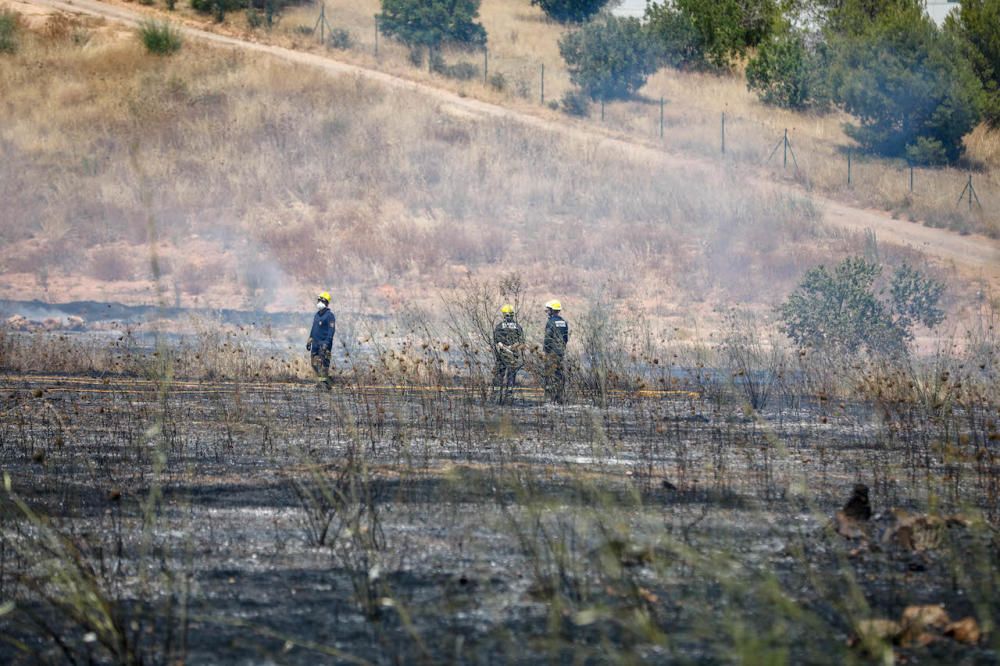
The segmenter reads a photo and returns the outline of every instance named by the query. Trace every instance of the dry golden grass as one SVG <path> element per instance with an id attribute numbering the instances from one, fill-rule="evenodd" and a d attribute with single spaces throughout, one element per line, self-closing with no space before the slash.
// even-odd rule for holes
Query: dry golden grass
<path id="1" fill-rule="evenodd" d="M 640 302 L 656 317 L 677 322 L 712 316 L 713 309 L 735 301 L 765 307 L 778 301 L 808 267 L 861 249 L 860 239 L 825 231 L 809 202 L 748 189 L 736 174 L 710 176 L 693 189 L 684 174 L 663 171 L 584 142 L 561 139 L 514 122 L 454 116 L 432 99 L 349 77 L 335 79 L 317 71 L 190 41 L 170 59 L 147 56 L 135 36 L 94 24 L 84 27 L 90 40 L 34 35 L 17 56 L 0 60 L 0 143 L 4 154 L 0 174 L 10 214 L 1 223 L 0 269 L 6 276 L 4 296 L 22 297 L 45 289 L 65 300 L 94 297 L 147 301 L 152 292 L 148 219 L 153 218 L 165 295 L 178 304 L 300 306 L 318 283 L 336 292 L 341 308 L 383 312 L 402 303 L 439 307 L 441 292 L 471 273 L 482 278 L 517 271 L 535 291 L 579 302 L 598 292 L 622 302 Z M 128 265 L 100 266 L 109 249 L 133 255 Z M 888 250 L 890 261 L 914 256 Z"/>
<path id="2" fill-rule="evenodd" d="M 750 166 L 760 166 L 788 127 L 800 171 L 775 173 L 778 178 L 795 178 L 808 188 L 863 206 L 891 212 L 895 216 L 966 232 L 977 231 L 996 237 L 1000 234 L 1000 220 L 991 213 L 1000 199 L 1000 176 L 994 167 L 1000 160 L 1000 133 L 979 129 L 969 137 L 968 163 L 978 169 L 974 179 L 984 207 L 969 211 L 955 202 L 967 179 L 965 168 L 923 169 L 916 175 L 914 193 L 909 193 L 909 174 L 904 164 L 874 158 L 859 166 L 848 188 L 846 152 L 851 145 L 842 128 L 851 119 L 843 114 L 801 114 L 762 105 L 746 88 L 742 75 L 720 76 L 663 70 L 652 76 L 638 100 L 608 103 L 603 122 L 596 104 L 590 122 L 646 142 L 714 158 L 720 153 L 720 123 L 723 110 L 727 115 L 727 159 Z M 554 104 L 572 87 L 558 48 L 558 40 L 566 28 L 548 20 L 529 0 L 483 0 L 480 15 L 489 36 L 490 74 L 502 73 L 505 84 L 501 90 L 479 78 L 457 82 L 412 65 L 405 47 L 385 37 L 379 38 L 379 53 L 375 55 L 374 15 L 380 10 L 379 0 L 332 0 L 326 3 L 327 21 L 334 27 L 349 30 L 354 44 L 350 50 L 336 52 L 338 58 L 500 104 L 551 116 L 559 113 L 539 105 L 541 94 L 541 67 L 545 68 L 545 103 Z M 317 38 L 307 33 L 314 27 L 320 10 L 313 4 L 288 9 L 272 31 L 250 30 L 244 13 L 232 12 L 220 27 L 182 2 L 171 15 L 195 22 L 200 27 L 314 52 L 324 51 Z M 483 55 L 452 50 L 444 54 L 448 63 L 467 62 L 482 67 Z M 659 140 L 659 97 L 666 98 L 666 137 Z M 166 12 L 154 7 L 143 10 Z"/>

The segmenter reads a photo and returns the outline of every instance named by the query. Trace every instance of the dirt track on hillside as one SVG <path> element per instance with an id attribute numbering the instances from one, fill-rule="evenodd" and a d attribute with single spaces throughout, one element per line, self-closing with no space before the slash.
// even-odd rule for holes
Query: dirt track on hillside
<path id="1" fill-rule="evenodd" d="M 566 118 L 555 120 L 470 98 L 427 84 L 336 60 L 330 57 L 254 42 L 185 26 L 181 29 L 186 36 L 218 44 L 271 55 L 290 62 L 319 68 L 331 74 L 359 76 L 393 88 L 420 93 L 441 100 L 444 111 L 486 118 L 503 118 L 572 138 L 598 143 L 598 147 L 618 151 L 661 168 L 683 170 L 693 181 L 721 175 L 726 165 L 701 157 L 667 152 L 648 146 L 622 135 Z M 822 209 L 824 223 L 851 232 L 873 229 L 880 241 L 910 247 L 954 268 L 966 279 L 981 279 L 1000 289 L 1000 242 L 978 234 L 966 235 L 894 219 L 878 211 L 856 208 L 844 203 L 806 192 L 796 185 L 771 181 L 760 174 L 747 173 L 737 168 L 737 177 L 754 186 L 779 193 L 808 197 Z M 145 17 L 142 12 L 96 0 L 28 0 L 24 4 L 48 7 L 52 9 L 96 16 L 128 24 L 136 24 Z"/>

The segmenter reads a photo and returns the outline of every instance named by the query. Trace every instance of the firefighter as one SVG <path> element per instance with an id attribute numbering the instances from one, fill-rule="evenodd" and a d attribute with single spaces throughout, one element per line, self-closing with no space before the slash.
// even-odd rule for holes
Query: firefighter
<path id="1" fill-rule="evenodd" d="M 309 338 L 306 344 L 306 349 L 311 352 L 311 364 L 317 376 L 327 388 L 331 388 L 331 380 L 329 374 L 333 339 L 336 327 L 336 319 L 329 307 L 330 303 L 330 293 L 324 291 L 318 295 L 312 327 Z"/>
<path id="2" fill-rule="evenodd" d="M 543 348 L 544 358 L 543 377 L 546 400 L 558 403 L 562 403 L 564 399 L 565 381 L 564 361 L 566 346 L 569 339 L 569 328 L 567 323 L 560 315 L 562 309 L 561 304 L 558 300 L 550 300 L 545 305 L 548 318 L 545 329 Z"/>
<path id="3" fill-rule="evenodd" d="M 514 388 L 516 384 L 516 375 L 523 365 L 524 333 L 522 327 L 517 323 L 513 306 L 505 303 L 501 308 L 502 320 L 495 326 L 493 334 L 494 351 L 496 363 L 493 382 L 493 386 L 498 396 L 498 403 L 502 405 L 507 397 L 512 399 Z"/>

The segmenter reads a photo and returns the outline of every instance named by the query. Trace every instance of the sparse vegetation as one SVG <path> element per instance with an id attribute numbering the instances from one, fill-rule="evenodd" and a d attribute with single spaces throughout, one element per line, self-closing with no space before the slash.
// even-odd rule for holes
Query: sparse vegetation
<path id="1" fill-rule="evenodd" d="M 20 19 L 19 14 L 7 8 L 0 10 L 0 53 L 5 53 L 10 54 L 16 52 L 18 45 L 18 34 L 20 27 Z"/>
<path id="2" fill-rule="evenodd" d="M 151 20 L 143 23 L 139 29 L 140 38 L 149 53 L 157 55 L 172 55 L 181 49 L 182 41 L 179 31 L 167 22 Z"/>

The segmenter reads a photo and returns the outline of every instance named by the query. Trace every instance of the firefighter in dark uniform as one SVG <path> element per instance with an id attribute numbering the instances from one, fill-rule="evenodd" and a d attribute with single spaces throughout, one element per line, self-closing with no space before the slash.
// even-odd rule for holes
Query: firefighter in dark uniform
<path id="1" fill-rule="evenodd" d="M 564 399 L 565 381 L 564 359 L 566 347 L 569 337 L 569 328 L 567 322 L 559 315 L 562 309 L 561 304 L 558 300 L 550 300 L 545 305 L 548 317 L 545 329 L 543 348 L 544 358 L 543 375 L 546 400 L 558 403 L 562 403 Z"/>
<path id="2" fill-rule="evenodd" d="M 502 320 L 495 326 L 493 334 L 494 351 L 496 363 L 493 382 L 493 386 L 498 396 L 498 403 L 503 404 L 506 399 L 513 399 L 513 390 L 516 384 L 516 375 L 523 365 L 524 333 L 522 327 L 517 323 L 513 306 L 507 303 L 501 307 Z"/>
<path id="3" fill-rule="evenodd" d="M 330 293 L 323 292 L 317 296 L 316 311 L 306 348 L 311 354 L 311 364 L 317 376 L 327 388 L 331 388 L 331 380 L 329 376 L 333 339 L 336 327 L 336 319 L 329 307 L 330 303 Z"/>

